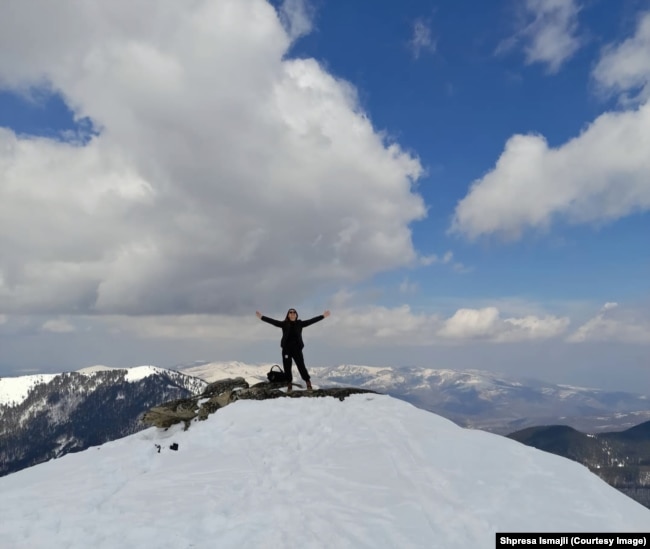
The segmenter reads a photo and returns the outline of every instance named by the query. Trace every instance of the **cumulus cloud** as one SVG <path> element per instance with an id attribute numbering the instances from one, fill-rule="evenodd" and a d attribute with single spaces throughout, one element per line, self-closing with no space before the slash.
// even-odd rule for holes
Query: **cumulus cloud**
<path id="1" fill-rule="evenodd" d="M 499 342 L 510 342 L 546 339 L 555 337 L 565 331 L 569 323 L 569 319 L 565 317 L 548 316 L 540 317 L 530 315 L 518 318 L 502 318 L 499 310 L 495 307 L 487 307 L 482 309 L 459 309 L 453 316 L 446 320 L 437 335 L 443 338 L 463 340 L 485 340 Z"/>
<path id="2" fill-rule="evenodd" d="M 580 8 L 577 0 L 524 0 L 523 4 L 518 4 L 517 8 L 521 10 L 520 27 L 516 34 L 499 45 L 497 53 L 511 50 L 521 43 L 525 56 L 527 64 L 540 63 L 545 64 L 551 73 L 557 72 L 566 61 L 571 58 L 581 46 L 581 41 L 577 35 L 578 24 L 577 19 Z"/>
<path id="3" fill-rule="evenodd" d="M 627 105 L 647 101 L 650 97 L 650 12 L 645 12 L 640 17 L 635 35 L 619 44 L 606 47 L 601 58 L 593 72 L 593 77 L 598 85 L 605 93 L 618 95 L 621 103 Z"/>
<path id="4" fill-rule="evenodd" d="M 526 229 L 547 229 L 557 218 L 576 224 L 609 222 L 650 208 L 650 103 L 646 102 L 626 111 L 603 113 L 577 137 L 557 148 L 551 148 L 542 135 L 516 135 L 510 138 L 494 169 L 473 183 L 469 193 L 457 204 L 451 230 L 472 239 L 483 235 L 496 234 L 508 239 L 518 239 Z M 620 46 L 608 48 L 595 71 L 595 77 L 614 91 L 623 92 L 631 88 L 636 89 L 650 78 L 650 64 L 638 61 L 650 19 L 644 18 L 634 38 Z M 626 60 L 630 60 L 630 70 L 624 69 Z"/>
<path id="5" fill-rule="evenodd" d="M 544 137 L 537 135 L 517 135 L 509 139 L 494 169 L 473 184 L 468 194 L 457 205 L 451 230 L 472 239 L 488 234 L 498 234 L 508 239 L 518 239 L 526 228 L 547 229 L 557 217 L 575 224 L 610 221 L 650 208 L 650 157 L 647 153 L 650 146 L 650 103 L 634 111 L 603 114 L 578 137 L 558 148 L 550 148 Z"/>
<path id="6" fill-rule="evenodd" d="M 617 342 L 643 344 L 650 344 L 650 318 L 639 311 L 620 306 L 614 302 L 609 302 L 604 305 L 597 315 L 586 322 L 568 337 L 567 341 L 572 343 L 595 342 Z"/>
<path id="7" fill-rule="evenodd" d="M 11 16 L 0 19 L 0 86 L 17 91 L 45 87 L 62 96 L 78 119 L 88 119 L 99 133 L 83 143 L 22 136 L 0 128 L 0 298 L 7 313 L 83 314 L 233 314 L 302 299 L 320 288 L 359 281 L 378 272 L 419 262 L 408 224 L 427 215 L 422 199 L 412 188 L 423 171 L 419 160 L 377 131 L 359 105 L 354 87 L 331 75 L 313 59 L 289 59 L 286 55 L 293 39 L 309 30 L 308 4 L 287 0 L 281 9 L 286 26 L 270 4 L 262 0 L 238 0 L 142 3 L 78 2 L 42 0 L 31 4 L 11 3 Z"/>
<path id="8" fill-rule="evenodd" d="M 367 345 L 401 347 L 480 342 L 503 343 L 546 340 L 558 337 L 564 333 L 569 323 L 569 318 L 549 315 L 504 316 L 496 306 L 479 309 L 462 308 L 446 319 L 442 315 L 415 311 L 407 304 L 395 307 L 377 306 L 352 306 L 334 310 L 332 315 L 315 330 L 309 334 L 310 339 L 321 339 L 334 342 L 338 345 L 361 346 Z M 252 341 L 263 339 L 277 339 L 277 334 L 251 315 L 235 318 L 219 315 L 178 315 L 174 316 L 116 317 L 107 316 L 103 319 L 113 330 L 136 334 L 140 338 L 189 339 Z M 306 318 L 321 313 L 301 311 L 301 316 Z"/>

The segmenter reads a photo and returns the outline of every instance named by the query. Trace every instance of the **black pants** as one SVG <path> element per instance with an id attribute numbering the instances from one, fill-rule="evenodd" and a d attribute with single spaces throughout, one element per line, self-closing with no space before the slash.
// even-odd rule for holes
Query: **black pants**
<path id="1" fill-rule="evenodd" d="M 301 349 L 283 349 L 282 352 L 283 364 L 285 375 L 287 378 L 289 384 L 292 380 L 292 358 L 295 362 L 301 377 L 305 381 L 309 381 L 310 377 L 305 365 L 303 354 Z"/>

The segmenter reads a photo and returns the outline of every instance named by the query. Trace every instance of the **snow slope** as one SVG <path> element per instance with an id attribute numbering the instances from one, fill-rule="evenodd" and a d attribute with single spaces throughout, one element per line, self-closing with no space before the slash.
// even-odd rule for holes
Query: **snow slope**
<path id="1" fill-rule="evenodd" d="M 38 374 L 34 375 L 28 375 L 17 377 L 8 377 L 0 378 L 0 406 L 4 405 L 13 406 L 17 405 L 24 401 L 35 386 L 48 383 L 55 378 L 58 374 Z"/>
<path id="2" fill-rule="evenodd" d="M 341 402 L 332 398 L 309 398 L 235 402 L 184 432 L 181 428 L 165 431 L 152 428 L 125 438 L 0 478 L 0 539 L 6 547 L 93 549 L 155 547 L 159 549 L 212 548 L 359 548 L 493 548 L 496 531 L 640 532 L 648 529 L 650 511 L 618 492 L 577 464 L 490 433 L 462 429 L 447 420 L 387 395 L 354 395 Z M 168 448 L 173 442 L 179 445 L 178 452 Z"/>

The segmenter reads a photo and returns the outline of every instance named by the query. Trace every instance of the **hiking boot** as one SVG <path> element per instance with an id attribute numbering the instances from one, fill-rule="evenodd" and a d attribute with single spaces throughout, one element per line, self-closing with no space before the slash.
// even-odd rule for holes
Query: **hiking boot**
<path id="1" fill-rule="evenodd" d="M 312 387 L 310 380 L 307 380 L 306 383 L 306 388 L 308 391 L 312 391 L 313 390 Z"/>
<path id="2" fill-rule="evenodd" d="M 287 389 L 287 393 L 291 393 L 292 391 L 292 385 L 293 384 L 289 383 Z"/>

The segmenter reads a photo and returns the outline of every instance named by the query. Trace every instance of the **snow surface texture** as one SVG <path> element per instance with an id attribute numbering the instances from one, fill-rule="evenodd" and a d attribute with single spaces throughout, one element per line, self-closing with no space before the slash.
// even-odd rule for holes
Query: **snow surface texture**
<path id="1" fill-rule="evenodd" d="M 122 547 L 168 549 L 203 548 L 442 548 L 446 549 L 493 548 L 496 531 L 640 532 L 648 530 L 650 511 L 617 491 L 576 463 L 486 432 L 463 429 L 447 420 L 386 395 L 353 395 L 342 402 L 332 398 L 277 399 L 270 401 L 236 401 L 205 421 L 193 423 L 189 431 L 151 429 L 0 478 L 0 538 L 4 547 L 94 549 Z M 168 449 L 175 441 L 179 451 Z"/>

